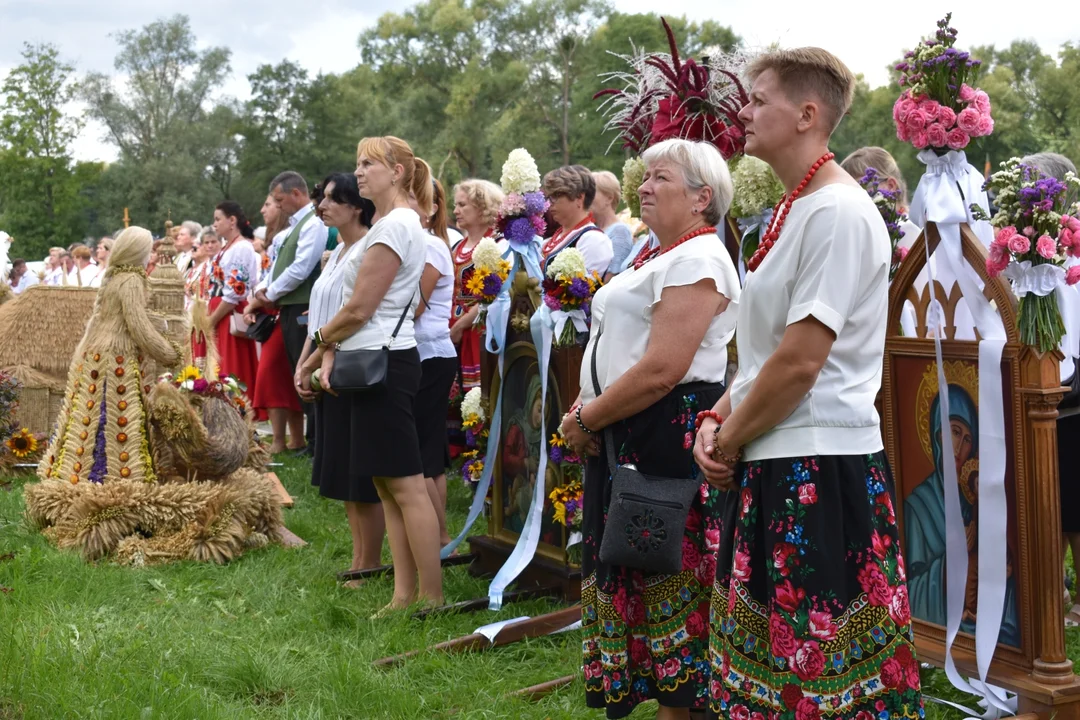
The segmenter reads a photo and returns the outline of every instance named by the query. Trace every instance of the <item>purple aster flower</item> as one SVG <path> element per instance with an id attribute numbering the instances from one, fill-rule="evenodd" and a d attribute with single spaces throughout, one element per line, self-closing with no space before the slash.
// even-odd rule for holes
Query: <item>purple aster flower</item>
<path id="1" fill-rule="evenodd" d="M 465 442 L 468 447 L 474 447 L 476 439 L 474 433 L 470 428 L 465 431 Z"/>
<path id="2" fill-rule="evenodd" d="M 505 234 L 507 238 L 512 244 L 519 245 L 526 244 L 531 241 L 535 233 L 533 225 L 529 218 L 525 217 L 517 217 L 507 224 L 507 230 Z"/>
<path id="3" fill-rule="evenodd" d="M 502 287 L 502 279 L 496 274 L 492 273 L 485 278 L 483 284 L 483 292 L 485 296 L 492 297 L 498 294 Z"/>
<path id="4" fill-rule="evenodd" d="M 525 213 L 528 215 L 542 215 L 547 211 L 549 204 L 542 192 L 538 191 L 526 193 L 524 197 L 525 201 Z"/>
<path id="5" fill-rule="evenodd" d="M 561 464 L 563 460 L 563 452 L 561 447 L 552 447 L 549 456 L 551 462 L 557 464 Z"/>
<path id="6" fill-rule="evenodd" d="M 106 425 L 107 419 L 106 414 L 107 406 L 105 402 L 100 402 L 100 408 L 99 425 L 97 429 L 93 454 L 93 463 L 89 476 L 90 481 L 97 484 L 103 484 L 107 470 L 106 441 Z M 107 390 L 107 383 L 103 381 L 102 397 L 108 397 Z"/>
<path id="7" fill-rule="evenodd" d="M 573 280 L 569 289 L 570 294 L 578 298 L 586 298 L 590 296 L 590 290 L 588 282 L 583 278 L 578 277 Z"/>

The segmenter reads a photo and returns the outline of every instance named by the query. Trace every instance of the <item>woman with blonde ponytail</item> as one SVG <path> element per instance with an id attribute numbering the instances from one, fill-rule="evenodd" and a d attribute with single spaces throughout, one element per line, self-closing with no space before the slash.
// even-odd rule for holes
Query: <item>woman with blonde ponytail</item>
<path id="1" fill-rule="evenodd" d="M 332 375 L 336 351 L 379 350 L 389 343 L 390 359 L 384 386 L 348 397 L 353 438 L 349 472 L 372 477 L 382 503 L 394 567 L 394 594 L 390 604 L 376 615 L 404 608 L 419 600 L 434 606 L 443 602 L 438 518 L 426 485 L 413 407 L 420 384 L 422 371 L 413 320 L 420 298 L 419 287 L 426 263 L 427 234 L 420 220 L 432 212 L 433 186 L 429 168 L 402 139 L 389 136 L 363 139 L 358 145 L 356 175 L 360 196 L 373 201 L 379 219 L 343 262 L 343 304 L 340 310 L 320 328 L 311 328 L 316 349 L 305 361 L 298 376 L 300 394 L 310 393 L 309 377 L 313 372 L 322 391 L 334 394 Z"/>

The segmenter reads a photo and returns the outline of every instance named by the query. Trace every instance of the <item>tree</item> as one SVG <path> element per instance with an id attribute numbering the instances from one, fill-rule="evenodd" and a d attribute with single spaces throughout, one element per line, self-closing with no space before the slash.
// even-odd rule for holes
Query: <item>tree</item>
<path id="1" fill-rule="evenodd" d="M 0 224 L 17 239 L 16 254 L 34 258 L 43 257 L 51 244 L 65 245 L 80 234 L 82 199 L 79 195 L 80 180 L 73 170 L 70 147 L 80 128 L 77 120 L 65 114 L 64 107 L 75 97 L 76 87 L 72 79 L 74 68 L 62 60 L 56 46 L 25 44 L 22 54 L 24 62 L 11 71 L 0 88 L 4 96 L 6 112 L 0 118 Z"/>
<path id="2" fill-rule="evenodd" d="M 196 38 L 185 15 L 154 22 L 139 30 L 123 31 L 116 36 L 120 50 L 113 66 L 126 80 L 124 90 L 117 90 L 112 79 L 101 73 L 89 73 L 84 83 L 83 97 L 89 106 L 89 114 L 107 127 L 107 139 L 120 150 L 121 187 L 126 187 L 133 220 L 157 229 L 170 213 L 177 217 L 206 217 L 209 207 L 229 192 L 228 173 L 221 173 L 221 163 L 234 143 L 235 113 L 226 106 L 211 107 L 211 96 L 228 76 L 230 50 L 218 47 L 195 52 Z M 122 208 L 110 208 L 110 213 L 122 212 Z"/>

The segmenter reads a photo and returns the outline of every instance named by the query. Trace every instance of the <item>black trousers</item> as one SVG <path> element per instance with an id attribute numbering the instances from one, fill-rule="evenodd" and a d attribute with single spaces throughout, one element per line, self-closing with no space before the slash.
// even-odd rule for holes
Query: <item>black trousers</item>
<path id="1" fill-rule="evenodd" d="M 299 361 L 307 338 L 307 324 L 301 325 L 298 321 L 302 319 L 306 320 L 305 314 L 308 310 L 308 304 L 281 305 L 280 310 L 279 322 L 282 332 L 285 349 L 291 370 L 294 374 Z M 314 405 L 310 403 L 303 403 L 303 407 L 306 418 L 306 440 L 310 452 L 314 447 L 314 436 L 315 428 Z"/>

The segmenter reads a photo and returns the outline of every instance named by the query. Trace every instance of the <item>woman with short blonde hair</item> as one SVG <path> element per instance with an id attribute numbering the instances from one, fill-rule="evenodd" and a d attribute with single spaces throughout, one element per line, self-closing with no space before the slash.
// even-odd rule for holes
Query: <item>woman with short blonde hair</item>
<path id="1" fill-rule="evenodd" d="M 617 214 L 622 198 L 622 191 L 619 181 L 614 174 L 609 171 L 592 172 L 597 191 L 592 207 L 592 211 L 598 225 L 611 240 L 613 256 L 605 275 L 605 281 L 618 272 L 625 263 L 633 245 L 633 234 L 630 227 L 618 219 Z"/>
<path id="2" fill-rule="evenodd" d="M 771 165 L 787 192 L 748 267 L 738 313 L 738 373 L 729 391 L 706 413 L 699 414 L 694 456 L 710 483 L 728 492 L 724 506 L 711 623 L 711 718 L 789 715 L 830 719 L 882 716 L 916 718 L 923 714 L 911 616 L 889 464 L 884 452 L 875 400 L 881 387 L 891 254 L 887 228 L 867 192 L 834 161 L 827 143 L 851 102 L 856 78 L 839 59 L 818 47 L 761 54 L 749 67 L 750 101 L 738 114 L 747 129 L 745 151 Z"/>
<path id="3" fill-rule="evenodd" d="M 580 398 L 561 424 L 562 433 L 579 454 L 588 456 L 584 479 L 582 589 L 585 682 L 588 707 L 607 709 L 608 718 L 625 717 L 641 702 L 657 699 L 660 719 L 689 718 L 689 709 L 705 709 L 708 690 L 708 622 L 715 550 L 720 534 L 720 492 L 699 481 L 691 448 L 695 412 L 709 408 L 721 397 L 727 368 L 726 347 L 734 333 L 740 290 L 737 272 L 715 226 L 726 212 L 732 197 L 732 181 L 720 153 L 710 144 L 672 139 L 645 151 L 646 174 L 641 188 L 642 218 L 659 238 L 659 248 L 601 288 L 593 298 L 591 335 L 581 365 Z M 607 520 L 608 512 L 629 496 L 615 497 L 610 456 L 618 463 L 633 462 L 642 473 L 688 480 L 693 491 L 678 571 L 666 575 L 602 561 L 599 549 L 607 533 L 625 531 Z M 634 507 L 644 511 L 665 499 L 660 495 Z M 663 614 L 648 608 L 665 607 Z"/>

